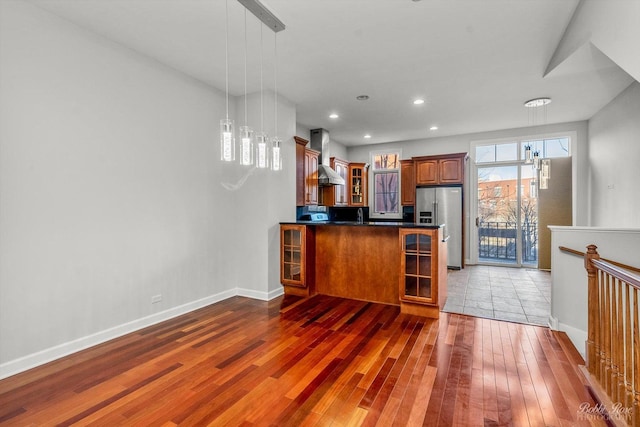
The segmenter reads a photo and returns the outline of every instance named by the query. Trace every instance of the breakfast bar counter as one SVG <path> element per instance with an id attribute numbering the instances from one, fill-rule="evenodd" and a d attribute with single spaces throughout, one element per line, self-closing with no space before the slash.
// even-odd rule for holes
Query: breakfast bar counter
<path id="1" fill-rule="evenodd" d="M 321 294 L 388 304 L 399 305 L 403 312 L 437 318 L 446 298 L 446 243 L 443 239 L 443 226 L 427 226 L 413 223 L 395 222 L 299 222 L 281 223 L 281 280 L 286 294 L 308 297 L 317 294 Z"/>

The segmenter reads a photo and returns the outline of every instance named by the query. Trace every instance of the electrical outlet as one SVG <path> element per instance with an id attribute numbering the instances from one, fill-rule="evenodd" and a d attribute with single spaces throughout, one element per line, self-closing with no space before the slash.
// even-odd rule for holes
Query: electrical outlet
<path id="1" fill-rule="evenodd" d="M 151 297 L 151 303 L 153 304 L 158 303 L 162 301 L 162 295 L 160 294 Z"/>

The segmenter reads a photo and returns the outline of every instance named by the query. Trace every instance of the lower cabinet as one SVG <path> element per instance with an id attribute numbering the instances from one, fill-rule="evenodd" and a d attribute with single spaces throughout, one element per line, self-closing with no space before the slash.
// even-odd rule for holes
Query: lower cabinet
<path id="1" fill-rule="evenodd" d="M 446 299 L 447 266 L 446 261 L 446 242 L 442 241 L 442 229 L 429 229 L 401 228 L 399 234 L 401 249 L 401 265 L 399 291 L 402 312 L 432 317 L 437 317 Z"/>
<path id="2" fill-rule="evenodd" d="M 313 294 L 315 289 L 314 282 L 314 256 L 315 246 L 313 229 L 309 228 L 304 225 L 286 224 L 281 224 L 280 229 L 280 277 L 281 283 L 284 287 L 285 294 L 304 296 L 309 296 Z"/>

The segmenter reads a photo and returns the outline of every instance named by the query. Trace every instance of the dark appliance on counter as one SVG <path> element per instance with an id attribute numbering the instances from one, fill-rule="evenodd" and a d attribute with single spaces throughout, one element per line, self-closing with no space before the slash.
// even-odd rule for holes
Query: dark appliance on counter
<path id="1" fill-rule="evenodd" d="M 416 188 L 415 212 L 416 223 L 431 225 L 439 225 L 444 224 L 444 238 L 447 239 L 447 262 L 449 268 L 460 269 L 462 266 L 462 224 L 463 220 L 462 213 L 463 211 L 462 186 L 440 186 L 438 187 L 420 187 Z"/>

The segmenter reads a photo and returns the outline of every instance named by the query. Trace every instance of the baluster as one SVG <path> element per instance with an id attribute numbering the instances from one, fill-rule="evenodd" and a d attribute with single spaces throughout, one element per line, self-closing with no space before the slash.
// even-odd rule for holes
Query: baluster
<path id="1" fill-rule="evenodd" d="M 600 258 L 597 252 L 597 246 L 593 245 L 589 245 L 585 254 L 585 267 L 587 271 L 588 279 L 588 326 L 587 349 L 587 366 L 589 371 L 599 380 L 599 360 L 600 345 L 599 341 L 600 337 L 599 330 L 599 299 L 598 286 L 595 266 L 592 264 L 591 260 Z"/>
<path id="2" fill-rule="evenodd" d="M 631 321 L 631 311 L 630 290 L 630 286 L 626 284 L 625 289 L 625 334 L 624 338 L 625 346 L 625 362 L 624 369 L 625 395 L 623 405 L 624 403 L 625 408 L 629 408 L 633 407 L 633 376 L 634 374 L 632 354 L 633 347 L 632 334 L 633 327 Z"/>
<path id="3" fill-rule="evenodd" d="M 634 351 L 633 364 L 634 375 L 633 392 L 633 425 L 640 426 L 640 376 L 638 370 L 640 367 L 640 332 L 639 330 L 640 326 L 638 300 L 638 290 L 634 286 L 633 293 L 633 347 Z"/>
<path id="4" fill-rule="evenodd" d="M 601 383 L 606 391 L 608 396 L 611 396 L 611 336 L 611 293 L 609 276 L 602 272 L 600 272 L 600 280 L 604 283 L 603 287 L 605 292 L 604 301 L 605 312 L 604 315 L 604 351 L 602 360 L 604 364 L 602 374 Z"/>
<path id="5" fill-rule="evenodd" d="M 612 399 L 614 403 L 621 403 L 622 397 L 623 396 L 620 392 L 620 388 L 623 381 L 621 371 L 624 356 L 623 349 L 624 344 L 622 338 L 623 338 L 622 311 L 622 304 L 620 286 L 620 280 L 612 277 L 613 308 L 612 341 L 613 350 L 612 357 L 612 375 L 611 379 L 612 385 Z"/>
<path id="6" fill-rule="evenodd" d="M 623 406 L 625 402 L 625 349 L 626 345 L 624 331 L 624 313 L 623 290 L 626 285 L 623 281 L 617 280 L 617 291 L 618 305 L 616 313 L 617 317 L 617 330 L 615 342 L 617 346 L 616 353 L 616 362 L 615 360 L 617 378 L 616 379 L 617 388 L 616 393 L 616 402 L 619 402 Z"/>

